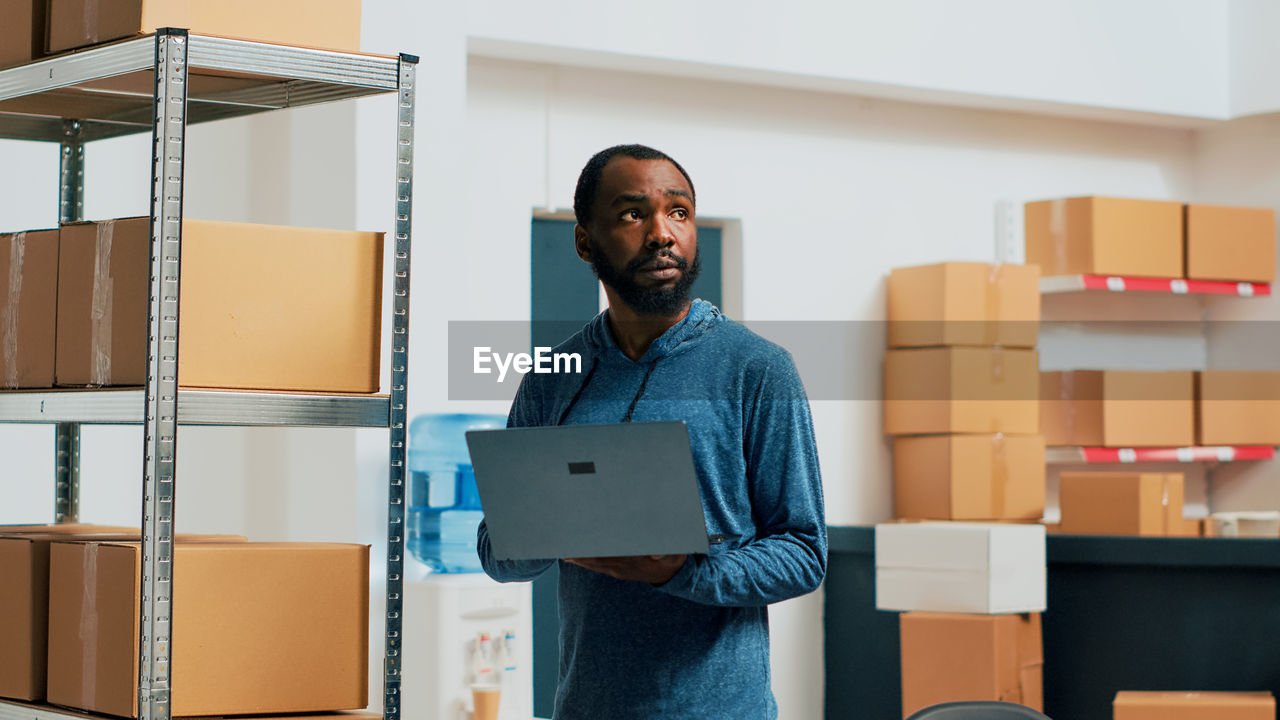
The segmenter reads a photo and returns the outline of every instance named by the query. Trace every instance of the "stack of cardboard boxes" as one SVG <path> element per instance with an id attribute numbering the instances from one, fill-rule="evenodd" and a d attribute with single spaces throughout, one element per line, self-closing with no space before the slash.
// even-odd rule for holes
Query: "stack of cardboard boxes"
<path id="1" fill-rule="evenodd" d="M 366 393 L 379 390 L 383 235 L 370 233 L 188 220 L 183 223 L 183 258 L 180 281 L 179 382 L 185 387 Z M 0 389 L 142 385 L 145 379 L 150 247 L 149 218 L 126 219 L 67 224 L 58 229 L 0 235 Z"/>
<path id="2" fill-rule="evenodd" d="M 1079 197 L 1026 204 L 1026 248 L 1028 262 L 1038 264 L 1046 275 L 1083 274 L 1260 283 L 1274 280 L 1275 244 L 1274 210 L 1101 197 Z M 1280 372 L 1076 370 L 1041 374 L 1041 428 L 1047 445 L 1126 448 L 1280 444 Z M 1146 473 L 1067 473 L 1060 475 L 1062 532 L 1183 536 L 1200 535 L 1200 522 L 1182 518 L 1184 488 L 1182 474 Z"/>
<path id="3" fill-rule="evenodd" d="M 174 544 L 172 715 L 181 716 L 248 714 L 323 713 L 367 707 L 368 546 L 319 543 L 251 543 L 238 536 L 179 536 Z M 140 547 L 137 529 L 82 526 L 0 526 L 0 637 L 0 697 L 124 717 L 138 717 Z"/>
<path id="4" fill-rule="evenodd" d="M 947 521 L 886 524 L 876 530 L 877 608 L 904 612 L 900 618 L 903 710 L 906 715 L 934 703 L 961 700 L 1001 700 L 1041 707 L 1041 657 L 1040 612 L 1045 606 L 1044 529 L 1038 523 L 1043 514 L 1045 493 L 1044 441 L 1038 433 L 1038 370 L 1039 272 L 1035 266 L 948 263 L 894 270 L 888 281 L 888 350 L 885 362 L 885 429 L 893 437 L 895 515 L 902 520 Z"/>
<path id="5" fill-rule="evenodd" d="M 149 33 L 164 27 L 186 28 L 201 34 L 354 52 L 359 50 L 361 7 L 359 0 L 273 0 L 269 4 L 250 0 L 220 0 L 216 2 L 191 2 L 187 0 L 122 0 L 107 2 L 96 0 L 6 0 L 0 4 L 0 68 L 20 64 L 59 53 Z"/>

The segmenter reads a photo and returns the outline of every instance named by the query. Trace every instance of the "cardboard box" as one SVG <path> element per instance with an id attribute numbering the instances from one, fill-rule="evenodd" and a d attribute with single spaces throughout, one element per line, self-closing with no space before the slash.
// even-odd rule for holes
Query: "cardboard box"
<path id="1" fill-rule="evenodd" d="M 1036 434 L 1039 430 L 1038 356 L 1035 350 L 977 347 L 936 348 L 891 350 L 885 355 L 885 432 L 890 435 L 945 433 L 985 433 Z"/>
<path id="2" fill-rule="evenodd" d="M 1043 516 L 1045 505 L 1045 444 L 1040 435 L 982 434 L 895 437 L 894 442 L 894 481 L 895 515 L 900 518 L 952 520 L 1038 520 Z"/>
<path id="3" fill-rule="evenodd" d="M 1275 700 L 1270 692 L 1146 692 L 1122 691 L 1117 693 L 1113 703 L 1113 720 L 1275 720 L 1276 714 Z"/>
<path id="4" fill-rule="evenodd" d="M 370 393 L 379 390 L 382 234 L 187 220 L 183 224 L 178 379 L 183 387 Z M 145 380 L 149 241 L 149 218 L 133 218 L 115 221 L 63 225 L 59 267 L 56 384 L 66 386 L 103 385 L 142 385 Z"/>
<path id="5" fill-rule="evenodd" d="M 1040 614 L 978 615 L 914 613 L 900 615 L 902 697 L 904 717 L 933 704 L 961 701 L 998 701 L 1021 704 L 1037 710 L 1042 710 L 1042 673 L 1043 659 Z"/>
<path id="6" fill-rule="evenodd" d="M 1196 374 L 1197 440 L 1200 445 L 1280 445 L 1280 371 L 1201 371 Z"/>
<path id="7" fill-rule="evenodd" d="M 1233 207 L 1196 204 L 1187 204 L 1185 208 L 1185 233 L 1186 275 L 1189 279 L 1270 283 L 1275 279 L 1276 244 L 1275 211 L 1269 208 Z"/>
<path id="8" fill-rule="evenodd" d="M 1027 203 L 1025 207 L 1025 243 L 1027 264 L 1039 265 L 1044 276 L 1086 274 L 1183 278 L 1183 216 L 1181 202 L 1094 197 L 1078 197 Z"/>
<path id="9" fill-rule="evenodd" d="M 140 534 L 140 529 L 135 527 L 98 525 L 85 523 L 55 523 L 53 524 L 30 524 L 0 525 L 0 535 L 35 534 L 58 534 L 73 535 L 96 534 Z"/>
<path id="10" fill-rule="evenodd" d="M 1037 266 L 958 262 L 894 269 L 888 278 L 888 347 L 917 347 L 967 345 L 980 346 L 1035 347 L 1037 341 L 1040 312 L 1039 270 Z"/>
<path id="11" fill-rule="evenodd" d="M 1097 472 L 1062 472 L 1059 479 L 1059 505 L 1061 512 L 1061 528 L 1064 533 L 1085 534 L 1163 536 L 1197 536 L 1198 526 L 1183 519 L 1184 493 L 1184 480 L 1181 473 Z"/>
<path id="12" fill-rule="evenodd" d="M 53 387 L 54 347 L 56 315 L 59 231 L 54 229 L 0 235 L 0 389 L 49 388 Z"/>
<path id="13" fill-rule="evenodd" d="M 1192 372 L 1094 371 L 1044 372 L 1040 374 L 1040 426 L 1048 446 L 1105 446 L 1109 447 L 1190 446 L 1195 441 L 1194 382 Z"/>
<path id="14" fill-rule="evenodd" d="M 46 27 L 45 17 L 47 0 L 3 0 L 0 4 L 0 68 L 26 63 L 41 56 L 44 46 Z"/>
<path id="15" fill-rule="evenodd" d="M 188 28 L 194 33 L 273 43 L 358 52 L 360 44 L 361 5 L 359 0 L 275 0 L 265 3 L 248 0 L 219 0 L 215 3 L 184 0 L 49 0 L 47 52 L 53 53 L 153 32 L 158 28 L 169 27 Z"/>
<path id="16" fill-rule="evenodd" d="M 956 522 L 925 522 L 921 523 L 891 523 L 876 525 L 875 534 L 877 608 L 885 610 L 994 614 L 1044 611 L 1046 604 L 1045 528 L 1038 524 L 987 524 Z"/>
<path id="17" fill-rule="evenodd" d="M 28 701 L 45 700 L 46 688 L 49 573 L 49 550 L 51 542 L 70 540 L 79 541 L 116 540 L 137 537 L 137 533 L 70 533 L 65 531 L 56 533 L 22 533 L 0 536 L 0 624 L 0 677 L 0 697 Z M 245 537 L 226 535 L 179 535 L 175 539 L 179 542 L 245 542 Z"/>
<path id="18" fill-rule="evenodd" d="M 369 546 L 314 543 L 175 544 L 172 635 L 172 715 L 197 715 L 306 712 L 365 708 L 367 704 Z M 51 703 L 124 717 L 137 717 L 138 634 L 140 555 L 138 543 L 91 543 L 57 542 L 51 546 L 48 698 Z"/>

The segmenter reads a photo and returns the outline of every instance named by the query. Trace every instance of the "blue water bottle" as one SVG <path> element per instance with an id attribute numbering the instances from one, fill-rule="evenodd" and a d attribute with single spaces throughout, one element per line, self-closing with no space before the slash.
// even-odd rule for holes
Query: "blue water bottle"
<path id="1" fill-rule="evenodd" d="M 506 417 L 499 415 L 463 414 L 427 414 L 416 418 L 410 423 L 408 465 L 410 477 L 407 545 L 411 553 L 434 573 L 482 572 L 476 549 L 476 532 L 483 515 L 465 439 L 465 431 L 506 427 Z"/>

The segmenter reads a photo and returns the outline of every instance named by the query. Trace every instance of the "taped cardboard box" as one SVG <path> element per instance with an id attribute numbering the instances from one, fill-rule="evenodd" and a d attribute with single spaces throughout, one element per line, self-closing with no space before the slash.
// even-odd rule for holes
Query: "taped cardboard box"
<path id="1" fill-rule="evenodd" d="M 1095 472 L 1062 472 L 1059 478 L 1059 502 L 1062 532 L 1072 534 L 1087 534 L 1195 537 L 1200 533 L 1198 523 L 1184 520 L 1184 479 L 1182 473 Z"/>
<path id="2" fill-rule="evenodd" d="M 175 544 L 173 590 L 172 653 L 172 715 L 220 715 L 301 712 L 359 709 L 367 707 L 369 546 L 316 543 Z M 138 635 L 140 556 L 138 543 L 57 543 L 51 546 L 48 700 L 54 704 L 125 717 L 137 717 Z"/>
<path id="3" fill-rule="evenodd" d="M 960 522 L 881 523 L 875 527 L 876 608 L 884 610 L 994 614 L 1043 611 L 1046 606 L 1046 551 L 1044 526 L 1037 524 L 991 524 Z"/>
<path id="4" fill-rule="evenodd" d="M 890 350 L 885 355 L 885 385 L 884 418 L 886 435 L 899 435 L 943 433 L 985 433 L 1036 434 L 1039 429 L 1039 372 L 1037 351 L 1025 349 L 972 347 L 935 348 Z"/>
<path id="5" fill-rule="evenodd" d="M 53 386 L 59 235 L 57 229 L 0 235 L 0 389 L 49 388 Z"/>
<path id="6" fill-rule="evenodd" d="M 54 523 L 52 524 L 28 524 L 0 525 L 0 535 L 33 534 L 58 534 L 73 535 L 96 534 L 140 534 L 140 529 L 135 527 L 99 525 L 86 523 Z"/>
<path id="7" fill-rule="evenodd" d="M 0 643 L 0 697 L 28 701 L 43 701 L 46 693 L 49 572 L 49 551 L 51 543 L 64 540 L 87 541 L 135 539 L 139 533 L 103 533 L 90 531 L 83 534 L 63 532 L 51 533 L 0 534 L 0 636 L 5 640 Z M 245 537 L 229 535 L 179 535 L 174 539 L 178 542 L 245 542 Z"/>
<path id="8" fill-rule="evenodd" d="M 888 279 L 888 347 L 914 347 L 968 345 L 981 346 L 1034 347 L 1037 341 L 1040 310 L 1039 268 L 1035 266 L 962 262 L 952 262 L 932 265 L 894 269 Z"/>
<path id="9" fill-rule="evenodd" d="M 204 221 L 183 221 L 178 380 L 183 387 L 369 393 L 379 390 L 383 234 Z M 56 384 L 64 386 L 140 385 L 144 384 L 150 226 L 148 217 L 64 225 L 59 266 Z"/>
<path id="10" fill-rule="evenodd" d="M 1189 446 L 1195 442 L 1194 381 L 1192 371 L 1159 372 L 1078 370 L 1061 372 L 1044 372 L 1040 374 L 1040 426 L 1048 446 L 1096 446 L 1119 447 L 1161 446 Z"/>
<path id="11" fill-rule="evenodd" d="M 962 701 L 999 701 L 1020 704 L 1038 710 L 1043 706 L 1041 615 L 1037 613 L 1002 615 L 973 615 L 911 612 L 900 615 L 902 696 L 904 717 L 933 704 Z"/>
<path id="12" fill-rule="evenodd" d="M 1271 284 L 1275 278 L 1276 241 L 1275 211 L 1269 208 L 1236 207 L 1196 204 L 1187 204 L 1185 208 L 1185 229 L 1186 277 L 1199 280 L 1240 281 Z"/>
<path id="13" fill-rule="evenodd" d="M 1113 701 L 1113 720 L 1274 720 L 1276 716 L 1276 707 L 1273 695 L 1269 692 L 1150 692 L 1120 691 Z"/>
<path id="14" fill-rule="evenodd" d="M 1220 371 L 1200 371 L 1196 374 L 1197 438 L 1200 445 L 1280 445 L 1280 371 Z"/>
<path id="15" fill-rule="evenodd" d="M 1086 274 L 1183 278 L 1183 214 L 1180 202 L 1127 199 L 1091 196 L 1033 202 L 1025 204 L 1025 244 L 1027 264 L 1038 265 L 1043 276 Z"/>
<path id="16" fill-rule="evenodd" d="M 1043 516 L 1045 505 L 1045 446 L 1042 436 L 1036 435 L 977 434 L 894 437 L 894 481 L 895 515 L 900 518 L 950 520 L 1038 520 Z"/>
<path id="17" fill-rule="evenodd" d="M 220 0 L 213 2 L 198 0 L 49 0 L 47 52 L 54 53 L 149 33 L 164 27 L 186 28 L 194 33 L 246 40 L 357 52 L 360 44 L 361 3 L 357 0 L 276 0 L 266 3 L 249 0 Z"/>
<path id="18" fill-rule="evenodd" d="M 45 18 L 47 0 L 2 0 L 0 4 L 0 68 L 26 63 L 42 55 L 47 28 Z"/>

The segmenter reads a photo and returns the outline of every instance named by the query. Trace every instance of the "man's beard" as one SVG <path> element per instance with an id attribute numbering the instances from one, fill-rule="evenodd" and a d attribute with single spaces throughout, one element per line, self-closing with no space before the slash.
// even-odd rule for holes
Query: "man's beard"
<path id="1" fill-rule="evenodd" d="M 688 304 L 691 289 L 700 272 L 701 266 L 700 252 L 696 250 L 692 262 L 665 249 L 631 260 L 623 270 L 616 269 L 608 260 L 598 243 L 593 238 L 590 242 L 592 254 L 591 266 L 597 278 L 617 293 L 625 304 L 638 315 L 647 316 L 670 317 L 679 313 Z M 674 285 L 666 287 L 644 287 L 637 283 L 635 278 L 641 267 L 659 258 L 667 258 L 677 263 L 680 271 L 679 279 Z"/>

